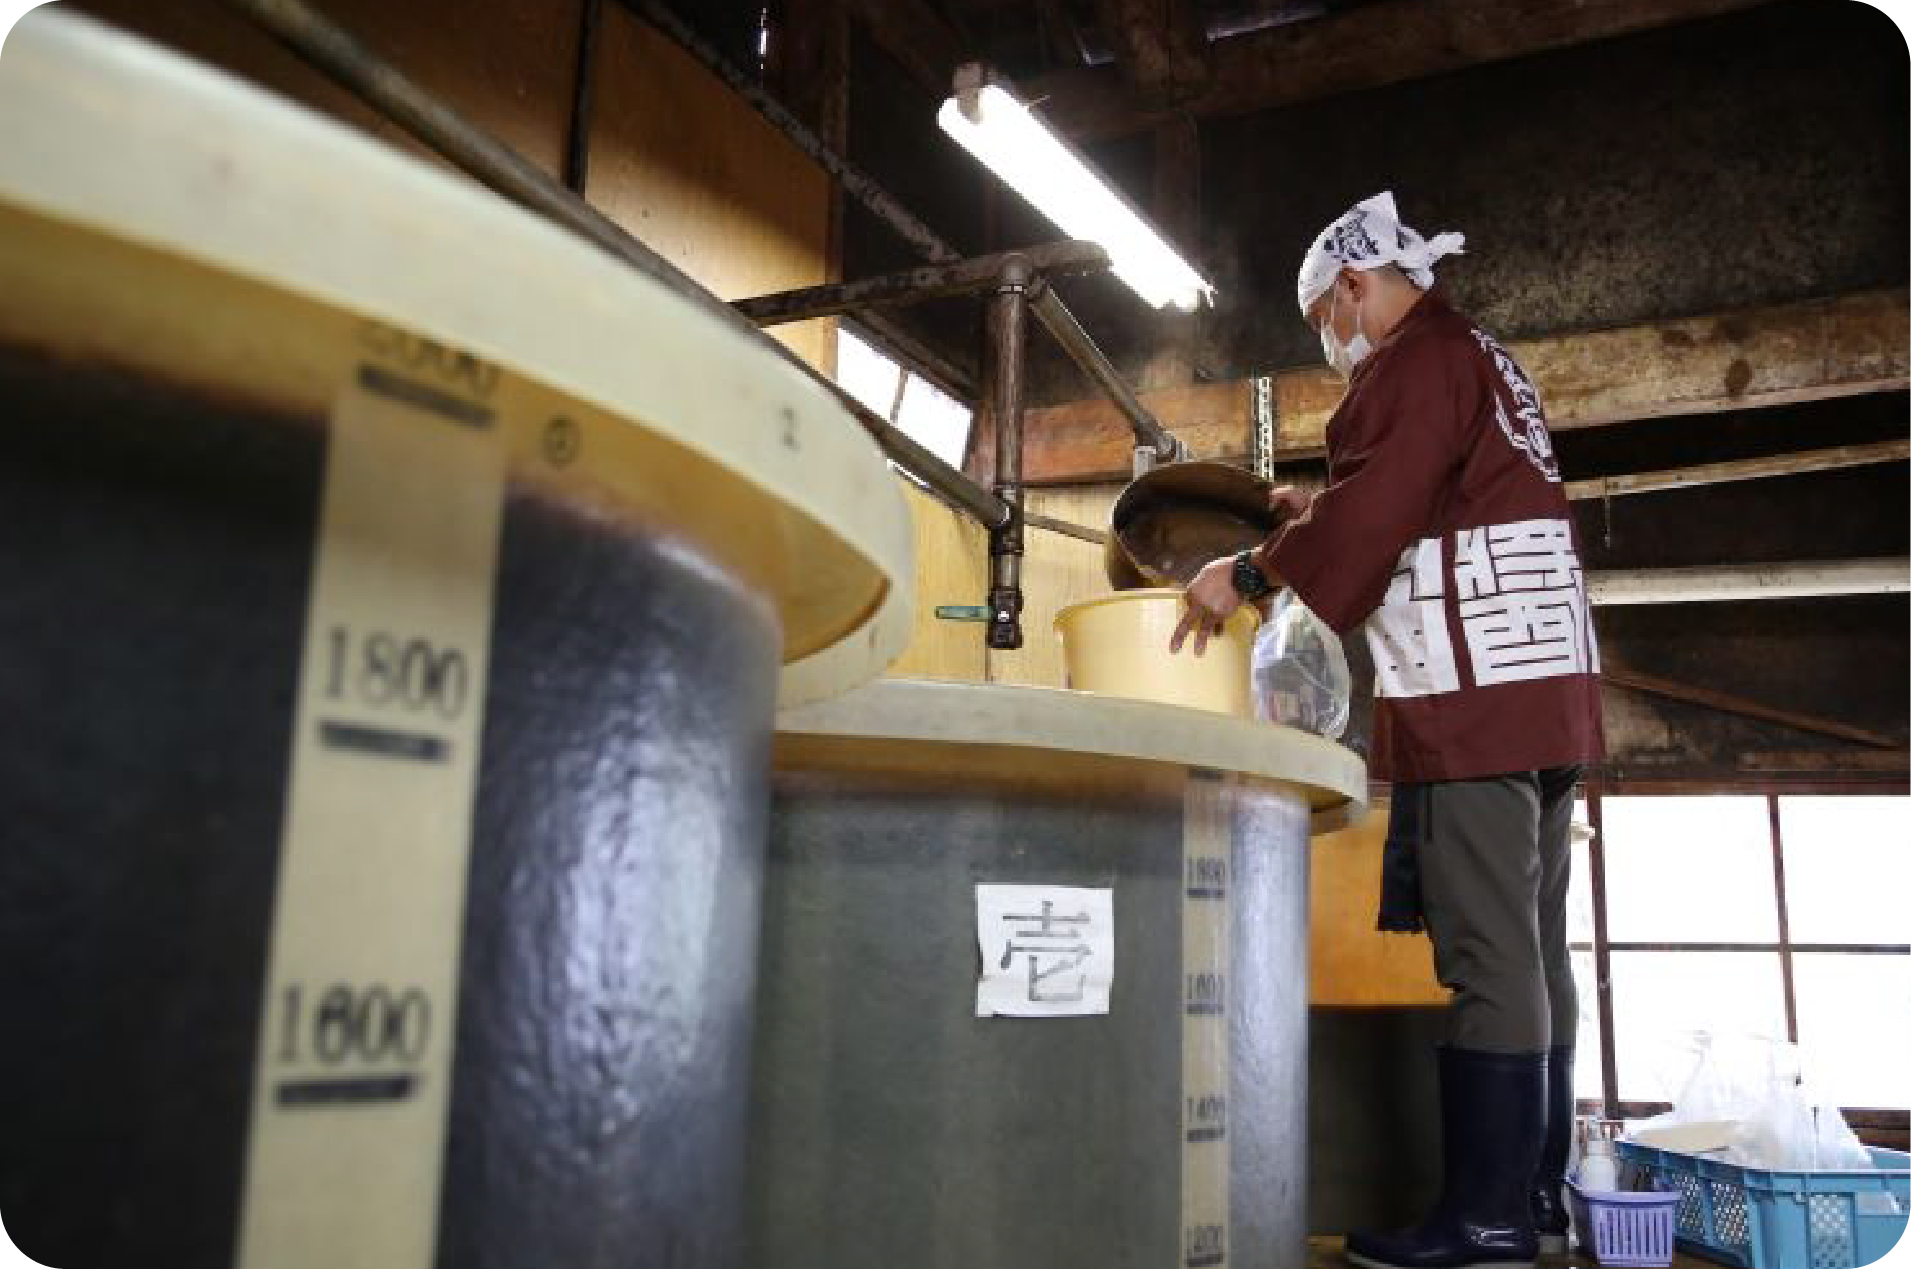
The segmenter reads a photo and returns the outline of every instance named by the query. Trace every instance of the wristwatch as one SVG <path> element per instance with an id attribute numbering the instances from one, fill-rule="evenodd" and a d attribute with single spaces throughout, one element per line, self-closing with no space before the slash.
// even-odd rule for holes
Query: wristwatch
<path id="1" fill-rule="evenodd" d="M 1255 563 L 1252 550 L 1243 550 L 1234 557 L 1231 578 L 1233 588 L 1247 601 L 1257 600 L 1271 593 L 1274 588 Z"/>

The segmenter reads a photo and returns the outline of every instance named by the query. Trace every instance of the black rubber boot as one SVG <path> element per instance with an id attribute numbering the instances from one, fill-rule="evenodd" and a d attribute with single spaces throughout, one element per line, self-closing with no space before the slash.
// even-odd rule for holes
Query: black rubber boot
<path id="1" fill-rule="evenodd" d="M 1547 1053 L 1499 1054 L 1445 1047 L 1439 1049 L 1444 1172 L 1442 1193 L 1431 1214 L 1416 1228 L 1392 1235 L 1356 1231 L 1347 1238 L 1346 1259 L 1367 1269 L 1531 1269 L 1536 1259 L 1537 1245 L 1529 1199 L 1545 1127 Z"/>
<path id="2" fill-rule="evenodd" d="M 1576 1105 L 1573 1090 L 1573 1047 L 1554 1047 L 1548 1051 L 1545 1110 L 1545 1131 L 1533 1180 L 1530 1201 L 1540 1256 L 1564 1256 L 1568 1251 L 1569 1216 L 1562 1193 L 1566 1165 L 1571 1147 Z"/>

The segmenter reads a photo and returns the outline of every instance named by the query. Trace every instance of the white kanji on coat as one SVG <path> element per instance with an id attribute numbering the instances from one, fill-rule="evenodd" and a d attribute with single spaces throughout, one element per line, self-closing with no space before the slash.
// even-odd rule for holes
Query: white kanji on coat
<path id="1" fill-rule="evenodd" d="M 1475 681 L 1481 686 L 1598 671 L 1597 653 L 1588 619 L 1583 577 L 1567 519 L 1534 519 L 1461 531 L 1454 536 L 1454 579 L 1458 613 Z"/>
<path id="2" fill-rule="evenodd" d="M 1403 549 L 1382 604 L 1369 618 L 1365 630 L 1376 670 L 1376 695 L 1384 697 L 1410 697 L 1457 691 L 1461 685 L 1447 624 L 1444 599 L 1446 592 L 1439 538 L 1425 538 Z"/>

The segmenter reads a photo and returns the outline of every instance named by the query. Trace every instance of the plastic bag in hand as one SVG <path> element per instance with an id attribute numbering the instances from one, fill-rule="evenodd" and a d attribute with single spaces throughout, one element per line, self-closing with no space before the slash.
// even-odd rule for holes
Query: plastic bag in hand
<path id="1" fill-rule="evenodd" d="M 1338 739 L 1346 728 L 1350 713 L 1351 677 L 1340 638 L 1289 590 L 1284 589 L 1273 598 L 1268 617 L 1257 633 L 1252 654 L 1252 692 L 1256 715 L 1261 720 L 1300 728 L 1331 739 Z"/>

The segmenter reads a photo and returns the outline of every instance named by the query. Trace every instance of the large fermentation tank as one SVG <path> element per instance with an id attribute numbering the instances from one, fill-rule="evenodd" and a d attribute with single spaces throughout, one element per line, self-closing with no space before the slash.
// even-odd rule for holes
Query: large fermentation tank
<path id="1" fill-rule="evenodd" d="M 833 399 L 751 336 L 494 197 L 231 80 L 47 6 L 12 31 L 0 67 L 0 644 L 0 1212 L 19 1247 L 49 1265 L 409 1269 L 608 1265 L 713 1268 L 734 1264 L 771 733 L 780 664 L 809 657 L 811 692 L 838 691 L 882 661 L 873 612 L 907 588 L 907 513 L 881 455 Z"/>
<path id="2" fill-rule="evenodd" d="M 1364 767 L 1352 753 L 1312 736 L 1204 711 L 1045 689 L 890 680 L 779 717 L 752 1112 L 747 1261 L 758 1269 L 963 1269 L 991 1265 L 1290 1269 L 1305 1259 L 1307 858 L 1310 833 L 1337 824 L 1365 798 Z M 978 882 L 1111 889 L 1114 978 L 1106 1015 L 1056 1018 L 977 1017 Z"/>

